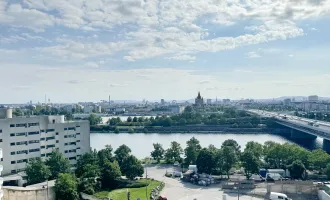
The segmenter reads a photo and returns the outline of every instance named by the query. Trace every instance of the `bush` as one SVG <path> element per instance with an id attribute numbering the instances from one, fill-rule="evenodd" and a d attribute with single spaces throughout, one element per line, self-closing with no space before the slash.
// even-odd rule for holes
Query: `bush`
<path id="1" fill-rule="evenodd" d="M 114 131 L 114 133 L 118 134 L 120 132 L 118 127 L 116 127 Z"/>
<path id="2" fill-rule="evenodd" d="M 129 128 L 128 131 L 128 133 L 134 133 L 134 129 L 133 128 Z"/>
<path id="3" fill-rule="evenodd" d="M 140 180 L 136 181 L 133 181 L 125 179 L 121 179 L 116 181 L 117 188 L 138 188 L 145 187 L 149 184 L 147 183 L 149 182 Z"/>

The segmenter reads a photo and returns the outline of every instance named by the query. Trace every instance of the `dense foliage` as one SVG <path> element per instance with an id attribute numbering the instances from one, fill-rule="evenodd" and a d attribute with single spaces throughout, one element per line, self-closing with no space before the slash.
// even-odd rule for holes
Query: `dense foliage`
<path id="1" fill-rule="evenodd" d="M 71 174 L 64 174 L 60 173 L 55 183 L 55 187 L 56 199 L 59 200 L 78 200 L 79 198 L 79 197 L 77 189 L 77 181 L 75 177 Z"/>

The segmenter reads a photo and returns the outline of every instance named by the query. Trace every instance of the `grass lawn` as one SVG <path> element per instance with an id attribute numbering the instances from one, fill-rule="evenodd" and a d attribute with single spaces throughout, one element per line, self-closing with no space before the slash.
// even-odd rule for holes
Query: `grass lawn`
<path id="1" fill-rule="evenodd" d="M 115 200 L 127 200 L 127 188 L 123 188 L 121 189 L 117 189 L 110 191 L 103 191 L 95 193 L 94 196 L 100 199 L 103 199 L 104 197 L 108 197 Z M 146 199 L 146 187 L 141 187 L 143 188 L 128 188 L 132 200 L 136 200 L 138 198 L 142 199 L 140 200 Z M 139 180 L 139 182 L 144 182 L 148 181 L 149 185 L 148 186 L 148 199 L 150 198 L 150 194 L 152 190 L 153 189 L 157 186 L 159 186 L 161 182 L 153 180 Z"/>

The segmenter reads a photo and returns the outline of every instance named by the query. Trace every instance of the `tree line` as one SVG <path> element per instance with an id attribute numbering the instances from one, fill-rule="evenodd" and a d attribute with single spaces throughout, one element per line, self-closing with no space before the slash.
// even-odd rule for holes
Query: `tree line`
<path id="1" fill-rule="evenodd" d="M 261 123 L 261 119 L 257 116 L 248 114 L 246 111 L 240 110 L 230 107 L 225 107 L 210 114 L 211 113 L 202 112 L 188 105 L 182 113 L 170 116 L 159 116 L 147 118 L 148 117 L 128 117 L 126 121 L 122 121 L 119 117 L 109 119 L 107 123 L 111 126 L 142 126 L 165 126 L 163 127 L 173 126 L 196 125 L 196 124 L 215 125 L 228 125 L 234 128 L 250 128 L 257 127 L 257 125 Z M 269 120 L 263 121 L 266 123 L 270 123 Z"/>
<path id="2" fill-rule="evenodd" d="M 79 199 L 79 192 L 83 192 L 91 195 L 103 189 L 111 189 L 123 187 L 141 187 L 146 185 L 146 183 L 137 183 L 133 181 L 129 181 L 141 176 L 144 172 L 142 164 L 135 156 L 131 155 L 131 149 L 124 144 L 119 147 L 113 152 L 112 146 L 108 145 L 103 149 L 99 151 L 95 150 L 80 156 L 77 161 L 76 169 L 72 172 L 69 160 L 66 158 L 59 151 L 53 151 L 47 160 L 44 163 L 41 158 L 32 159 L 28 162 L 26 170 L 27 178 L 27 184 L 30 185 L 50 180 L 57 179 L 55 185 L 55 190 L 57 199 L 66 199 L 75 200 Z M 130 180 L 121 179 L 121 176 L 125 176 Z"/>
<path id="3" fill-rule="evenodd" d="M 168 149 L 164 149 L 161 144 L 157 143 L 153 144 L 154 149 L 151 153 L 151 157 L 159 163 L 163 160 L 167 163 L 172 163 L 177 162 L 181 163 L 186 167 L 189 165 L 197 165 L 199 173 L 216 174 L 230 176 L 230 171 L 234 168 L 243 167 L 245 175 L 248 179 L 254 174 L 258 174 L 261 168 L 272 169 L 289 169 L 292 178 L 299 179 L 307 178 L 306 175 L 306 170 L 316 171 L 319 174 L 326 174 L 330 179 L 330 155 L 324 151 L 320 149 L 309 151 L 295 144 L 286 143 L 280 144 L 272 141 L 268 141 L 263 144 L 257 142 L 251 141 L 246 144 L 244 151 L 241 151 L 241 148 L 235 140 L 230 139 L 223 142 L 220 148 L 211 145 L 205 148 L 202 148 L 199 141 L 194 137 L 186 142 L 186 148 L 182 149 L 181 145 L 177 142 L 173 141 Z"/>

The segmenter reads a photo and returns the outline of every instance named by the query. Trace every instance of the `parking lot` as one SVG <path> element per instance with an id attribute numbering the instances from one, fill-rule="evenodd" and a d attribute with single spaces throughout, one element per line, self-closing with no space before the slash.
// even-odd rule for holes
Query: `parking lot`
<path id="1" fill-rule="evenodd" d="M 223 195 L 225 194 L 227 195 L 226 200 L 234 200 L 238 199 L 237 192 L 229 193 L 225 193 L 221 189 L 220 184 L 216 184 L 206 187 L 195 185 L 188 183 L 182 182 L 178 179 L 164 177 L 166 172 L 172 172 L 177 169 L 172 166 L 161 166 L 151 166 L 147 167 L 147 173 L 149 178 L 153 178 L 157 180 L 165 182 L 165 187 L 162 192 L 163 197 L 164 195 L 169 200 L 195 200 L 193 199 L 202 200 L 223 200 Z M 248 196 L 246 195 L 240 195 L 239 200 L 261 200 L 265 198 Z"/>

